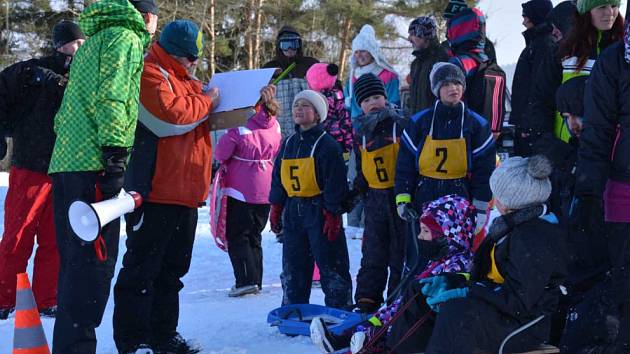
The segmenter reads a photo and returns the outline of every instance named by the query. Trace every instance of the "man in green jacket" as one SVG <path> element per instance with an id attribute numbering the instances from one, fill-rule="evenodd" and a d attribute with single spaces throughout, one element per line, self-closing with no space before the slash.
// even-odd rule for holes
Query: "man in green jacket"
<path id="1" fill-rule="evenodd" d="M 90 203 L 117 195 L 121 190 L 129 149 L 133 143 L 138 111 L 140 80 L 143 67 L 143 54 L 157 25 L 157 6 L 153 0 L 101 0 L 86 8 L 79 18 L 79 27 L 89 38 L 75 56 L 61 107 L 55 118 L 55 132 L 57 136 L 49 169 L 53 183 L 53 198 L 56 233 L 60 257 L 60 270 L 58 288 L 58 309 L 53 338 L 53 354 L 96 353 L 96 339 L 95 328 L 100 325 L 109 294 L 118 252 L 120 221 L 115 220 L 104 226 L 98 239 L 93 243 L 85 243 L 75 236 L 68 222 L 68 208 L 73 201 L 80 200 Z"/>

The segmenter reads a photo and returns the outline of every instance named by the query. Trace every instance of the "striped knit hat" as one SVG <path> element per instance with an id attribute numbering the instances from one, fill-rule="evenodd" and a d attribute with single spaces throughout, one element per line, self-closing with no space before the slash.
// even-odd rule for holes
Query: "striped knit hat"
<path id="1" fill-rule="evenodd" d="M 359 105 L 366 99 L 372 96 L 377 95 L 381 95 L 387 98 L 387 97 L 383 81 L 372 73 L 368 73 L 361 76 L 354 84 L 354 93 L 356 100 Z"/>

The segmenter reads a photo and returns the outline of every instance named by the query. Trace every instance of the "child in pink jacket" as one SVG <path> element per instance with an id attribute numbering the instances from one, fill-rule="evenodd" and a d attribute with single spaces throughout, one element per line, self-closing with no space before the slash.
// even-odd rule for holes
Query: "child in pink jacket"
<path id="1" fill-rule="evenodd" d="M 223 191 L 228 197 L 227 206 L 226 235 L 228 242 L 228 251 L 233 268 L 236 281 L 228 295 L 234 297 L 260 292 L 262 284 L 262 260 L 261 233 L 267 222 L 270 210 L 269 199 L 274 158 L 279 149 L 281 141 L 280 127 L 275 116 L 279 106 L 275 98 L 276 87 L 271 85 L 261 89 L 263 106 L 255 115 L 250 118 L 245 126 L 229 129 L 227 133 L 220 138 L 215 150 L 215 159 L 221 162 L 226 169 Z"/>

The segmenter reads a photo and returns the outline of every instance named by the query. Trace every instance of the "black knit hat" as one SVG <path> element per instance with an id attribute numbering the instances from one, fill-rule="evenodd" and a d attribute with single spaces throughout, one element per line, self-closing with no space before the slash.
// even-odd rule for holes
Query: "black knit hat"
<path id="1" fill-rule="evenodd" d="M 53 47 L 57 49 L 68 43 L 78 39 L 85 39 L 84 35 L 77 24 L 71 21 L 66 20 L 62 20 L 56 24 L 53 28 L 52 35 Z"/>
<path id="2" fill-rule="evenodd" d="M 449 19 L 453 17 L 460 12 L 466 9 L 468 9 L 468 5 L 467 5 L 465 0 L 450 0 L 448 4 L 443 13 L 443 17 L 446 19 Z"/>
<path id="3" fill-rule="evenodd" d="M 354 95 L 359 106 L 364 100 L 372 96 L 377 95 L 381 95 L 387 98 L 385 87 L 383 81 L 372 73 L 368 73 L 361 76 L 359 78 L 353 85 Z"/>
<path id="4" fill-rule="evenodd" d="M 132 5 L 141 13 L 152 13 L 150 14 L 158 15 L 158 7 L 155 1 L 156 0 L 129 0 Z"/>
<path id="5" fill-rule="evenodd" d="M 522 15 L 530 20 L 536 26 L 544 22 L 546 18 L 550 12 L 553 8 L 553 3 L 549 0 L 531 0 L 527 2 L 522 4 Z"/>

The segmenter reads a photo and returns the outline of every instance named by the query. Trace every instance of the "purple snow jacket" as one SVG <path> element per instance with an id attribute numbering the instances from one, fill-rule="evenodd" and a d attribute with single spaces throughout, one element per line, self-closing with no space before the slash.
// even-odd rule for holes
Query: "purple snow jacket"
<path id="1" fill-rule="evenodd" d="M 243 202 L 254 204 L 268 204 L 272 178 L 273 162 L 281 143 L 280 127 L 275 116 L 270 118 L 268 113 L 263 109 L 250 118 L 245 126 L 229 129 L 227 133 L 221 137 L 215 149 L 215 159 L 221 162 L 227 169 L 224 181 L 225 182 L 223 191 L 229 196 Z"/>

